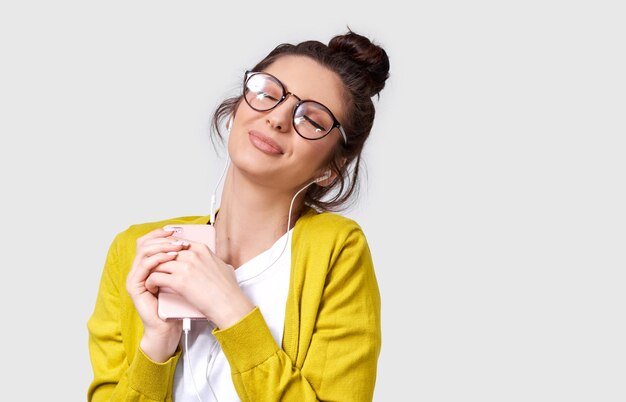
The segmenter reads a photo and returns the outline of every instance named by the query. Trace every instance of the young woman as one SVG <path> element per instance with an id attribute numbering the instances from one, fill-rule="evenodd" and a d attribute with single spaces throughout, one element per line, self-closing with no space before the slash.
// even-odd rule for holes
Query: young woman
<path id="1" fill-rule="evenodd" d="M 371 98 L 381 91 L 389 74 L 389 62 L 385 51 L 367 38 L 350 31 L 331 40 L 328 45 L 315 41 L 280 45 L 243 77 L 242 95 L 223 101 L 214 115 L 213 126 L 217 132 L 226 121 L 229 159 L 219 211 L 212 222 L 212 216 L 187 216 L 131 226 L 116 236 L 109 249 L 93 314 L 88 323 L 90 352 L 94 377 L 87 394 L 90 401 L 240 400 L 245 401 L 364 401 L 372 399 L 381 340 L 379 292 L 370 253 L 363 231 L 354 221 L 330 212 L 344 206 L 356 193 L 361 152 L 372 127 L 375 112 Z M 167 286 L 202 313 L 207 320 L 196 320 L 183 332 L 182 320 L 163 320 L 158 313 L 158 290 Z M 163 227 L 172 224 L 213 224 L 217 241 L 215 253 L 202 243 L 182 240 Z"/>

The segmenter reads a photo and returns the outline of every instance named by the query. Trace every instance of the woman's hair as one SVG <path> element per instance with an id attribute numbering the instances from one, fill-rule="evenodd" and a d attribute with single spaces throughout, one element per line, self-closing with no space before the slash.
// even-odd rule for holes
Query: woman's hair
<path id="1" fill-rule="evenodd" d="M 389 75 L 389 59 L 384 49 L 373 43 L 367 38 L 348 29 L 347 33 L 333 37 L 327 45 L 317 41 L 307 41 L 297 44 L 280 44 L 252 69 L 260 72 L 282 56 L 303 56 L 311 58 L 338 75 L 344 85 L 346 112 L 341 122 L 347 137 L 347 145 L 340 140 L 328 163 L 329 167 L 337 176 L 330 186 L 311 185 L 305 196 L 304 203 L 319 210 L 339 210 L 348 207 L 352 197 L 358 193 L 359 177 L 362 150 L 372 128 L 375 115 L 375 110 L 372 98 L 382 90 Z M 220 140 L 224 140 L 219 130 L 222 123 L 233 114 L 242 99 L 242 95 L 224 100 L 217 108 L 212 118 L 212 130 Z"/>

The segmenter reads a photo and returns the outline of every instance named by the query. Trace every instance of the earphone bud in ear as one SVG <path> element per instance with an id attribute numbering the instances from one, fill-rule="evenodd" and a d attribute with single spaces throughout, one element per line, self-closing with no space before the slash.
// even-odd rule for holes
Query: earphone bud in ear
<path id="1" fill-rule="evenodd" d="M 315 183 L 323 181 L 331 177 L 332 173 L 330 169 L 328 170 L 326 170 L 324 174 L 321 176 L 320 176 L 313 181 L 317 182 Z"/>
<path id="2" fill-rule="evenodd" d="M 227 126 L 227 130 L 229 134 L 232 128 L 234 117 L 234 116 L 232 113 L 228 121 Z"/>

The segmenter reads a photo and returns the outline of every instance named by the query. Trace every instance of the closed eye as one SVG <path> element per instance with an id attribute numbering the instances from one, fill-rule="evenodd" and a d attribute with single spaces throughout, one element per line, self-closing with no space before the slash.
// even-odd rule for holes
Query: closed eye
<path id="1" fill-rule="evenodd" d="M 297 118 L 297 124 L 301 124 L 305 120 L 314 127 L 316 132 L 320 132 L 325 131 L 324 127 L 323 127 L 310 118 L 306 115 L 303 115 Z"/>
<path id="2" fill-rule="evenodd" d="M 256 96 L 256 99 L 261 100 L 261 101 L 267 99 L 274 101 L 278 101 L 279 100 L 269 94 L 264 92 L 258 92 Z"/>

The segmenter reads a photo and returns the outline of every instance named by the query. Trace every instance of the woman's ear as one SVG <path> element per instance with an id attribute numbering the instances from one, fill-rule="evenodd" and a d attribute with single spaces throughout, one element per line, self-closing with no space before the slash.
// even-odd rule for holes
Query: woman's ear
<path id="1" fill-rule="evenodd" d="M 330 169 L 327 169 L 319 176 L 315 179 L 315 182 L 318 186 L 325 187 L 329 186 L 334 180 L 336 176 L 336 173 Z"/>
<path id="2" fill-rule="evenodd" d="M 338 174 L 334 170 L 328 167 L 315 179 L 315 183 L 319 186 L 324 187 L 330 186 L 336 179 Z M 347 161 L 346 157 L 342 157 L 339 162 L 339 169 L 343 169 Z"/>

